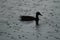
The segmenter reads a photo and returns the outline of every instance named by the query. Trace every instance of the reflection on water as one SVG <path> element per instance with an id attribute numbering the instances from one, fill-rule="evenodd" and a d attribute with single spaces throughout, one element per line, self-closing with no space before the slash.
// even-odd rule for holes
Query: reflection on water
<path id="1" fill-rule="evenodd" d="M 35 28 L 36 26 L 36 34 L 37 40 L 38 40 L 41 35 L 40 32 L 40 25 L 36 25 Z"/>

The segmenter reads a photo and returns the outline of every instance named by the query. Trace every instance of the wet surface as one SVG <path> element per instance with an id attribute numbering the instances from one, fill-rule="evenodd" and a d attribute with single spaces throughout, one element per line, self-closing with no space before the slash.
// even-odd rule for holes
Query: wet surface
<path id="1" fill-rule="evenodd" d="M 0 0 L 0 40 L 60 40 L 60 0 Z M 39 16 L 39 20 L 40 18 L 39 22 L 39 26 L 37 26 L 35 25 L 35 21 L 31 22 L 22 22 L 18 20 L 19 18 L 19 16 L 24 15 L 30 15 L 35 17 L 35 15 L 36 11 L 40 11 L 43 16 Z"/>

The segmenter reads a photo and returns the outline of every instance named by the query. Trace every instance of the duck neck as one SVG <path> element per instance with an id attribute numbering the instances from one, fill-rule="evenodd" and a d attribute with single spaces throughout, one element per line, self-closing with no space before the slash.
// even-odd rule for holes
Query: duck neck
<path id="1" fill-rule="evenodd" d="M 39 20 L 38 15 L 37 13 L 36 16 L 36 18 L 35 22 L 36 20 L 36 25 L 38 25 Z"/>
<path id="2" fill-rule="evenodd" d="M 36 19 L 39 19 L 37 13 L 36 15 Z"/>

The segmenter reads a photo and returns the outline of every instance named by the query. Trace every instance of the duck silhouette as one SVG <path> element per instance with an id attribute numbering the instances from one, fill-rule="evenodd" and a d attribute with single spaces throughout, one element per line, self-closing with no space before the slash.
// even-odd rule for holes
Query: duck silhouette
<path id="1" fill-rule="evenodd" d="M 39 12 L 36 12 L 36 17 L 30 16 L 20 16 L 21 20 L 20 18 L 20 21 L 35 21 L 37 26 L 39 21 L 38 15 L 44 16 Z"/>

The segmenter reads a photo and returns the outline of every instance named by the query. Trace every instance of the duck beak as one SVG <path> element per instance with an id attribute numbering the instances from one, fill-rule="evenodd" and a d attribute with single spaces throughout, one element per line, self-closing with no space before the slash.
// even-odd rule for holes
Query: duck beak
<path id="1" fill-rule="evenodd" d="M 43 16 L 42 14 L 41 16 Z"/>
<path id="2" fill-rule="evenodd" d="M 42 14 L 39 15 L 44 16 Z"/>
<path id="3" fill-rule="evenodd" d="M 39 14 L 42 16 L 43 16 L 41 13 Z"/>

